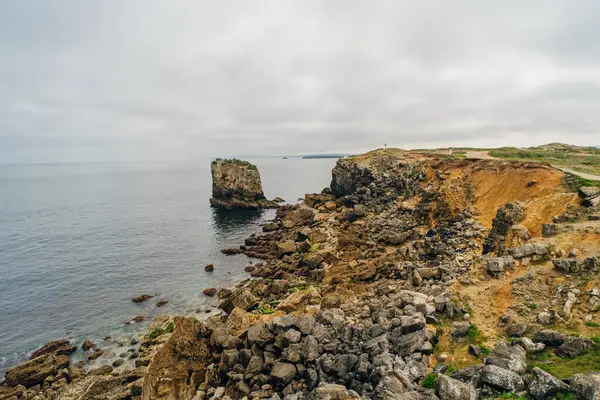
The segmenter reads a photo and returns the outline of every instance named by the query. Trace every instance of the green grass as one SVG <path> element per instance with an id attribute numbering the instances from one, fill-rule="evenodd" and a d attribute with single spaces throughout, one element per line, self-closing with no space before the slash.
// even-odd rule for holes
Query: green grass
<path id="1" fill-rule="evenodd" d="M 588 327 L 593 327 L 595 328 L 600 327 L 600 324 L 597 323 L 592 321 L 586 321 L 585 320 L 584 325 Z"/>
<path id="2" fill-rule="evenodd" d="M 565 176 L 563 184 L 569 190 L 574 192 L 578 191 L 579 188 L 583 186 L 599 186 L 600 182 L 598 181 L 588 179 L 569 173 L 565 173 Z"/>
<path id="3" fill-rule="evenodd" d="M 593 148 L 536 148 L 520 149 L 512 147 L 493 149 L 488 153 L 494 157 L 513 160 L 541 162 L 570 168 L 579 171 L 594 174 L 600 173 L 600 150 Z"/>
<path id="4" fill-rule="evenodd" d="M 231 159 L 225 159 L 217 158 L 217 159 L 213 161 L 213 164 L 219 161 L 230 164 L 233 164 L 244 167 L 251 170 L 257 170 L 257 167 L 251 163 L 247 161 L 241 160 L 235 158 Z"/>
<path id="5" fill-rule="evenodd" d="M 553 353 L 547 352 L 536 354 L 529 361 L 529 368 L 538 367 L 560 379 L 565 379 L 579 373 L 586 373 L 592 371 L 600 371 L 600 347 L 594 346 L 581 355 L 572 359 L 559 357 Z"/>
<path id="6" fill-rule="evenodd" d="M 467 332 L 467 338 L 473 342 L 479 342 L 483 340 L 484 338 L 482 334 L 479 330 L 476 325 L 471 323 Z"/>
<path id="7" fill-rule="evenodd" d="M 529 309 L 530 307 L 533 311 L 534 310 L 537 308 L 537 304 L 535 303 L 530 303 L 529 305 Z"/>
<path id="8" fill-rule="evenodd" d="M 491 350 L 488 348 L 482 345 L 479 345 L 480 350 L 482 355 L 487 356 L 489 355 Z"/>
<path id="9" fill-rule="evenodd" d="M 428 374 L 423 380 L 421 384 L 422 387 L 428 389 L 434 389 L 436 385 L 436 381 L 437 379 L 436 374 Z"/>
<path id="10" fill-rule="evenodd" d="M 596 335 L 594 336 L 592 336 L 591 339 L 595 344 L 600 344 L 600 336 Z"/>
<path id="11" fill-rule="evenodd" d="M 172 333 L 174 330 L 174 323 L 170 322 L 165 329 L 161 328 L 158 328 L 151 331 L 148 335 L 149 339 L 155 339 L 158 337 L 168 333 Z"/>
<path id="12" fill-rule="evenodd" d="M 528 400 L 524 397 L 520 396 L 513 392 L 507 392 L 502 394 L 496 399 L 502 399 L 521 400 Z"/>

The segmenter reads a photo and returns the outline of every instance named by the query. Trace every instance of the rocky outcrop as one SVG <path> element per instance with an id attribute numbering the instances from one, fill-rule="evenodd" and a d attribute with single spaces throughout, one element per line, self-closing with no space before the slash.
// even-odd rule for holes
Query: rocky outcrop
<path id="1" fill-rule="evenodd" d="M 206 379 L 206 368 L 211 358 L 205 325 L 191 319 L 176 317 L 174 321 L 174 331 L 172 335 L 158 351 L 150 363 L 144 376 L 142 399 L 155 400 L 177 400 L 192 399 L 198 387 Z"/>
<path id="2" fill-rule="evenodd" d="M 525 210 L 523 205 L 517 202 L 510 202 L 498 209 L 496 216 L 492 223 L 492 227 L 484 243 L 483 250 L 483 254 L 492 253 L 496 253 L 503 256 L 507 248 L 507 243 L 510 243 L 511 239 L 511 228 L 524 220 L 525 216 Z"/>
<path id="3" fill-rule="evenodd" d="M 278 208 L 277 202 L 267 200 L 264 195 L 259 172 L 256 166 L 248 162 L 235 159 L 216 159 L 211 164 L 212 186 L 212 197 L 209 202 L 213 207 L 229 209 L 240 208 Z"/>

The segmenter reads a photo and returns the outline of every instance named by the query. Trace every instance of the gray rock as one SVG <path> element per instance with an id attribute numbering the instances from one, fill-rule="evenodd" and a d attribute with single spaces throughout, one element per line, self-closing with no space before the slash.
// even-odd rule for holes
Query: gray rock
<path id="1" fill-rule="evenodd" d="M 399 396 L 413 387 L 410 377 L 396 370 L 387 370 L 384 371 L 376 388 L 375 389 L 375 398 L 383 400 L 394 400 L 400 398 Z"/>
<path id="2" fill-rule="evenodd" d="M 472 386 L 477 387 L 480 385 L 483 368 L 483 365 L 473 365 L 454 371 L 452 374 L 452 378 L 459 380 Z"/>
<path id="3" fill-rule="evenodd" d="M 548 346 L 557 347 L 561 345 L 567 341 L 567 336 L 563 334 L 556 331 L 545 329 L 547 330 L 541 330 L 534 333 L 533 340 L 535 342 L 541 342 Z"/>
<path id="4" fill-rule="evenodd" d="M 515 323 L 511 324 L 507 327 L 506 332 L 509 337 L 520 337 L 524 335 L 528 328 L 527 324 L 523 323 Z"/>
<path id="5" fill-rule="evenodd" d="M 581 197 L 585 199 L 585 198 L 589 198 L 594 197 L 600 195 L 600 187 L 585 187 L 585 186 L 579 188 L 578 192 L 580 196 Z"/>
<path id="6" fill-rule="evenodd" d="M 309 335 L 302 340 L 301 347 L 301 355 L 303 360 L 307 362 L 313 362 L 319 357 L 320 353 L 321 347 L 318 341 L 313 336 Z"/>
<path id="7" fill-rule="evenodd" d="M 436 384 L 436 392 L 441 400 L 476 400 L 476 392 L 474 387 L 458 380 L 449 377 L 445 375 L 438 374 Z"/>
<path id="8" fill-rule="evenodd" d="M 325 384 L 317 388 L 308 395 L 307 400 L 360 400 L 360 396 L 355 392 L 351 390 L 346 389 L 343 385 L 333 384 Z"/>
<path id="9" fill-rule="evenodd" d="M 281 382 L 285 384 L 289 383 L 295 376 L 297 372 L 296 368 L 293 364 L 281 362 L 276 362 L 273 366 L 271 370 L 271 377 L 277 381 Z"/>
<path id="10" fill-rule="evenodd" d="M 400 318 L 401 324 L 401 329 L 403 334 L 414 332 L 422 329 L 425 327 L 426 323 L 425 317 L 421 313 L 417 313 L 409 316 L 403 316 Z"/>
<path id="11" fill-rule="evenodd" d="M 453 322 L 452 326 L 451 327 L 451 334 L 452 338 L 461 338 L 466 336 L 470 327 L 471 323 L 465 321 L 463 322 Z"/>
<path id="12" fill-rule="evenodd" d="M 494 348 L 486 359 L 486 365 L 493 365 L 517 373 L 524 373 L 527 369 L 526 351 L 519 345 L 510 346 L 504 345 L 499 345 Z"/>
<path id="13" fill-rule="evenodd" d="M 546 347 L 544 343 L 534 343 L 531 339 L 524 337 L 513 341 L 513 344 L 517 344 L 524 348 L 527 353 L 537 353 L 542 352 L 545 348 Z"/>
<path id="14" fill-rule="evenodd" d="M 521 377 L 516 373 L 506 369 L 504 369 L 495 365 L 484 365 L 482 372 L 481 381 L 494 387 L 504 391 L 513 391 L 517 392 L 523 390 L 524 386 L 524 383 Z"/>
<path id="15" fill-rule="evenodd" d="M 570 358 L 574 358 L 584 353 L 586 349 L 590 347 L 592 343 L 588 340 L 583 338 L 575 338 L 564 343 L 556 350 L 556 354 L 561 357 Z"/>
<path id="16" fill-rule="evenodd" d="M 542 312 L 538 314 L 537 318 L 537 322 L 542 325 L 548 325 L 552 323 L 552 317 L 550 313 L 546 312 Z"/>
<path id="17" fill-rule="evenodd" d="M 402 335 L 401 328 L 395 328 L 389 335 L 389 340 L 395 351 L 395 353 L 403 357 L 410 355 L 421 350 L 426 343 L 428 343 L 430 338 L 428 334 L 423 330 L 418 331 Z"/>
<path id="18" fill-rule="evenodd" d="M 266 324 L 255 324 L 248 329 L 247 333 L 247 337 L 250 344 L 256 344 L 262 347 L 269 343 L 272 343 L 275 337 L 275 336 Z"/>
<path id="19" fill-rule="evenodd" d="M 529 385 L 529 394 L 536 400 L 545 400 L 555 396 L 558 392 L 567 391 L 570 389 L 568 385 L 559 380 L 550 374 L 544 371 L 539 368 L 535 367 L 532 371 L 535 376 Z"/>
<path id="20" fill-rule="evenodd" d="M 593 372 L 595 373 L 579 374 L 574 375 L 570 379 L 570 386 L 572 391 L 579 396 L 584 400 L 598 400 L 600 397 L 600 373 Z"/>

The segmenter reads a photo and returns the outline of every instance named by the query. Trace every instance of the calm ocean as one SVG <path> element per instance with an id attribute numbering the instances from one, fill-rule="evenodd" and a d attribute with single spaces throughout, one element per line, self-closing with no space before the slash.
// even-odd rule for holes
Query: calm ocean
<path id="1" fill-rule="evenodd" d="M 260 224 L 273 217 L 275 211 L 219 212 L 209 207 L 208 199 L 211 193 L 210 160 L 192 163 L 111 163 L 0 165 L 0 327 L 0 377 L 9 366 L 21 361 L 38 346 L 52 339 L 69 338 L 79 343 L 88 338 L 98 340 L 107 335 L 123 337 L 145 329 L 146 323 L 126 325 L 127 321 L 138 315 L 145 315 L 147 322 L 160 313 L 193 314 L 197 310 L 216 305 L 216 300 L 203 297 L 201 293 L 204 288 L 230 286 L 248 276 L 242 270 L 249 263 L 244 256 L 226 257 L 218 251 L 223 248 L 240 245 L 250 233 L 260 231 Z M 267 198 L 280 196 L 292 203 L 307 192 L 318 192 L 330 182 L 334 159 L 291 159 L 252 159 L 260 170 Z M 156 297 L 141 305 L 134 304 L 129 298 L 148 292 Z M 203 269 L 206 263 L 215 264 L 215 273 L 207 274 Z M 155 305 L 160 298 L 170 302 L 158 310 Z"/>

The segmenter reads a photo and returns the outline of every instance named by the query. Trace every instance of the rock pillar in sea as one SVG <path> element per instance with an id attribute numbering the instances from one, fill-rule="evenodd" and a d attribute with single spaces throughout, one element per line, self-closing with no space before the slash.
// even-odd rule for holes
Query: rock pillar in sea
<path id="1" fill-rule="evenodd" d="M 276 208 L 278 204 L 265 198 L 262 188 L 260 174 L 256 166 L 246 161 L 235 159 L 216 159 L 211 163 L 212 185 L 212 197 L 209 203 L 214 207 L 230 209 L 239 208 Z"/>

